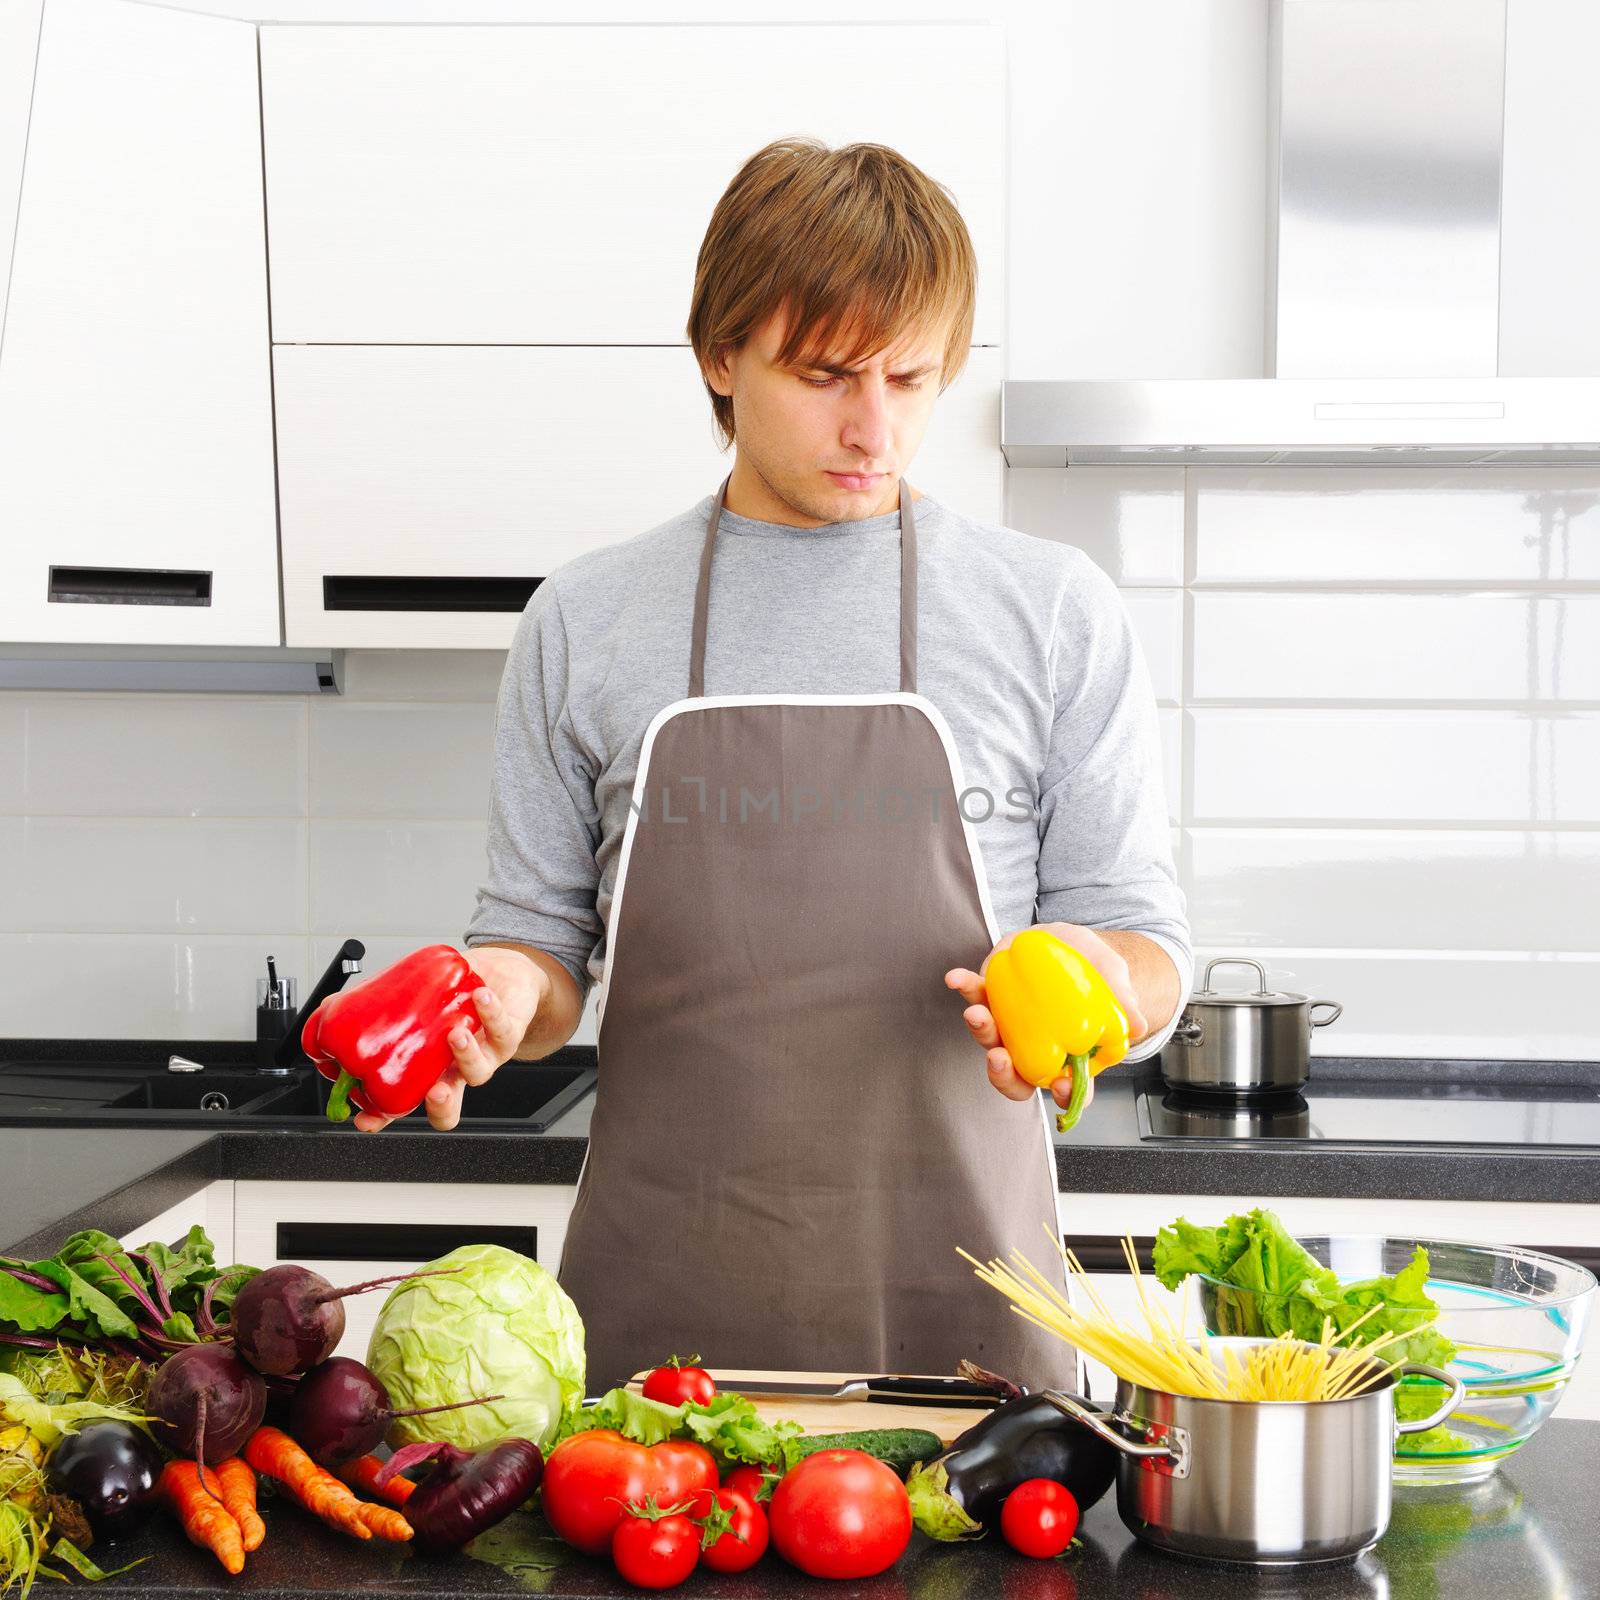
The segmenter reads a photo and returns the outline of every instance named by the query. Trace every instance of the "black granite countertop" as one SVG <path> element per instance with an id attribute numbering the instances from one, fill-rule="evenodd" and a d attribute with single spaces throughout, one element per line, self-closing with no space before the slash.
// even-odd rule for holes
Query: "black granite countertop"
<path id="1" fill-rule="evenodd" d="M 0 1252 L 44 1256 L 75 1228 L 93 1225 L 114 1233 L 127 1231 L 216 1178 L 406 1182 L 575 1183 L 586 1152 L 592 1097 L 587 1097 L 539 1134 L 509 1126 L 438 1134 L 418 1115 L 375 1135 L 311 1119 L 289 1128 L 262 1118 L 231 1119 L 221 1131 L 33 1122 L 0 1126 Z M 1408 1143 L 1402 1127 L 1384 1141 L 1226 1140 L 1142 1137 L 1138 1096 L 1159 1082 L 1154 1064 L 1099 1077 L 1093 1102 L 1074 1131 L 1054 1137 L 1059 1183 L 1062 1192 L 1346 1196 L 1578 1204 L 1600 1203 L 1600 1146 Z M 1501 1082 L 1593 1087 L 1600 1073 L 1592 1064 L 1319 1059 L 1313 1065 L 1317 1081 L 1387 1082 L 1423 1074 L 1443 1088 L 1468 1092 Z M 134 1047 L 162 1060 L 172 1047 L 214 1066 L 249 1060 L 249 1043 L 0 1040 L 0 1061 L 54 1052 L 63 1060 L 125 1059 Z"/>
<path id="2" fill-rule="evenodd" d="M 1029 1561 L 991 1538 L 969 1546 L 941 1546 L 918 1534 L 896 1566 L 874 1579 L 848 1583 L 808 1579 L 772 1554 L 739 1577 L 698 1572 L 675 1592 L 689 1600 L 797 1600 L 803 1596 L 858 1600 L 1239 1600 L 1290 1596 L 1312 1600 L 1566 1600 L 1600 1594 L 1600 1542 L 1595 1535 L 1592 1491 L 1600 1423 L 1555 1420 L 1486 1483 L 1469 1488 L 1397 1489 L 1390 1528 L 1374 1549 L 1353 1560 L 1317 1567 L 1269 1569 L 1193 1561 L 1163 1554 L 1133 1540 L 1117 1514 L 1114 1491 L 1085 1514 L 1079 1547 L 1055 1561 Z M 96 1553 L 108 1567 L 147 1554 L 151 1559 L 94 1592 L 146 1597 L 436 1596 L 465 1597 L 530 1593 L 585 1600 L 638 1595 L 605 1563 L 582 1556 L 544 1534 L 537 1518 L 520 1512 L 474 1544 L 472 1553 L 439 1560 L 412 1555 L 405 1547 L 359 1544 L 325 1529 L 294 1505 L 266 1501 L 267 1538 L 238 1577 L 227 1577 L 210 1554 L 188 1545 L 165 1517 L 132 1540 Z"/>

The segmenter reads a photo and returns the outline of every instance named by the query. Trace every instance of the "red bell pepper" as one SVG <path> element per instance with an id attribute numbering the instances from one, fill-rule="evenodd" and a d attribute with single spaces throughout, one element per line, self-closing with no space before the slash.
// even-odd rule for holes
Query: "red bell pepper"
<path id="1" fill-rule="evenodd" d="M 448 1036 L 458 1022 L 479 1033 L 482 1025 L 471 996 L 484 982 L 452 946 L 438 944 L 414 951 L 356 987 L 331 995 L 316 1008 L 302 1029 L 301 1047 L 323 1076 L 336 1081 L 327 1106 L 327 1117 L 338 1122 L 349 1118 L 351 1101 L 360 1109 L 398 1118 L 414 1111 L 455 1058 Z"/>

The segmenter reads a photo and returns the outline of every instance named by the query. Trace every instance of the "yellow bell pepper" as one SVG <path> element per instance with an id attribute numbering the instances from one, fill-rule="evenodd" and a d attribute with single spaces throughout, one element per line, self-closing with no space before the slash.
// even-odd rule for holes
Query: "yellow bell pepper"
<path id="1" fill-rule="evenodd" d="M 1100 973 L 1087 958 L 1042 927 L 1031 927 L 1016 934 L 1007 947 L 991 954 L 984 976 L 988 1008 L 1019 1076 L 1031 1084 L 1046 1088 L 1070 1066 L 1072 1078 L 1068 1107 L 1057 1118 L 1058 1131 L 1069 1131 L 1081 1115 L 1089 1078 L 1123 1059 L 1129 1047 L 1129 1021 Z"/>

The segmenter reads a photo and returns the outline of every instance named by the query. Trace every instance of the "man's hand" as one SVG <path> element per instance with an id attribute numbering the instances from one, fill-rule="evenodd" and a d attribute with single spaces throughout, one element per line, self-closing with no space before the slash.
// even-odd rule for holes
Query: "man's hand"
<path id="1" fill-rule="evenodd" d="M 998 1091 L 1010 1099 L 1024 1101 L 1035 1093 L 1035 1087 L 1017 1073 L 986 1002 L 986 990 L 982 974 L 963 968 L 947 970 L 944 981 L 969 1003 L 962 1016 L 977 1043 L 985 1049 L 990 1080 Z M 1051 923 L 1040 925 L 1087 958 L 1101 974 L 1128 1019 L 1130 1044 L 1136 1042 L 1149 1031 L 1137 998 L 1126 959 L 1093 929 L 1067 923 Z M 1070 1067 L 1049 1086 L 1053 1100 L 1063 1109 L 1069 1104 L 1073 1075 Z M 984 961 L 984 973 L 993 954 L 1008 948 L 1015 934 L 1007 934 Z M 1093 1076 L 1086 1085 L 1085 1107 L 1093 1100 Z"/>
<path id="2" fill-rule="evenodd" d="M 483 1084 L 517 1051 L 535 1014 L 547 1001 L 552 981 L 542 968 L 522 952 L 498 946 L 478 946 L 466 952 L 471 967 L 485 982 L 473 997 L 484 1031 L 476 1034 L 463 1022 L 457 1023 L 450 1036 L 455 1061 L 429 1091 L 423 1103 L 431 1125 L 444 1132 L 454 1128 L 460 1119 L 464 1086 Z M 379 1131 L 393 1119 L 380 1113 L 359 1111 L 352 1121 L 363 1132 Z"/>

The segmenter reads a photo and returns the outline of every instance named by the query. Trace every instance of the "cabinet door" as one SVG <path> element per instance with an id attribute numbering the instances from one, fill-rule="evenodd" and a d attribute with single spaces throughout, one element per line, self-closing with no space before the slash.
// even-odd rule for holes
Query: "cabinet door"
<path id="1" fill-rule="evenodd" d="M 0 372 L 0 641 L 275 645 L 280 643 L 266 288 L 255 29 L 246 23 L 116 0 L 49 0 L 43 16 Z"/>
<path id="2" fill-rule="evenodd" d="M 239 1259 L 264 1268 L 288 1260 L 316 1270 L 340 1286 L 411 1270 L 465 1243 L 499 1242 L 533 1257 L 553 1273 L 557 1267 L 577 1186 L 559 1185 L 297 1182 L 239 1180 L 235 1186 L 235 1240 Z M 364 1360 L 371 1331 L 388 1291 L 382 1289 L 345 1299 L 346 1331 L 336 1353 Z"/>
<path id="3" fill-rule="evenodd" d="M 1094 1193 L 1062 1195 L 1060 1208 L 1066 1244 L 1085 1253 L 1084 1267 L 1112 1266 L 1116 1241 L 1125 1233 L 1148 1242 L 1160 1228 L 1181 1215 L 1199 1224 L 1220 1223 L 1225 1217 L 1260 1206 L 1275 1211 L 1292 1234 L 1307 1236 L 1347 1233 L 1462 1240 L 1545 1249 L 1559 1255 L 1573 1255 L 1591 1266 L 1600 1250 L 1600 1205 L 1401 1200 L 1378 1198 L 1253 1197 Z M 1590 1319 L 1589 1352 L 1581 1359 L 1556 1414 L 1562 1417 L 1600 1420 L 1600 1363 L 1593 1351 L 1599 1307 Z M 1142 1326 L 1132 1280 L 1125 1272 L 1096 1273 L 1094 1281 L 1117 1315 Z M 1167 1295 L 1147 1277 L 1146 1289 L 1177 1316 L 1182 1298 Z M 1104 1368 L 1090 1363 L 1099 1399 L 1115 1391 Z M 1200 1331 L 1200 1306 L 1191 1294 L 1188 1326 Z"/>
<path id="4" fill-rule="evenodd" d="M 264 121 L 275 338 L 288 342 L 352 342 L 653 344 L 682 342 L 699 246 L 715 203 L 746 158 L 774 138 L 794 134 L 892 145 L 951 191 L 972 235 L 981 267 L 975 343 L 1001 343 L 1004 276 L 1003 32 L 996 26 L 963 23 L 930 25 L 586 26 L 391 27 L 266 25 L 261 29 Z"/>
<path id="5" fill-rule="evenodd" d="M 691 351 L 682 345 L 655 348 L 401 347 L 277 346 L 275 352 L 286 638 L 290 646 L 506 648 L 534 583 L 583 550 L 634 536 L 713 493 L 732 464 L 714 443 L 709 401 Z M 907 475 L 919 487 L 982 520 L 1001 520 L 1003 458 L 997 446 L 1001 351 L 975 346 L 960 379 L 937 400 L 927 436 Z"/>

